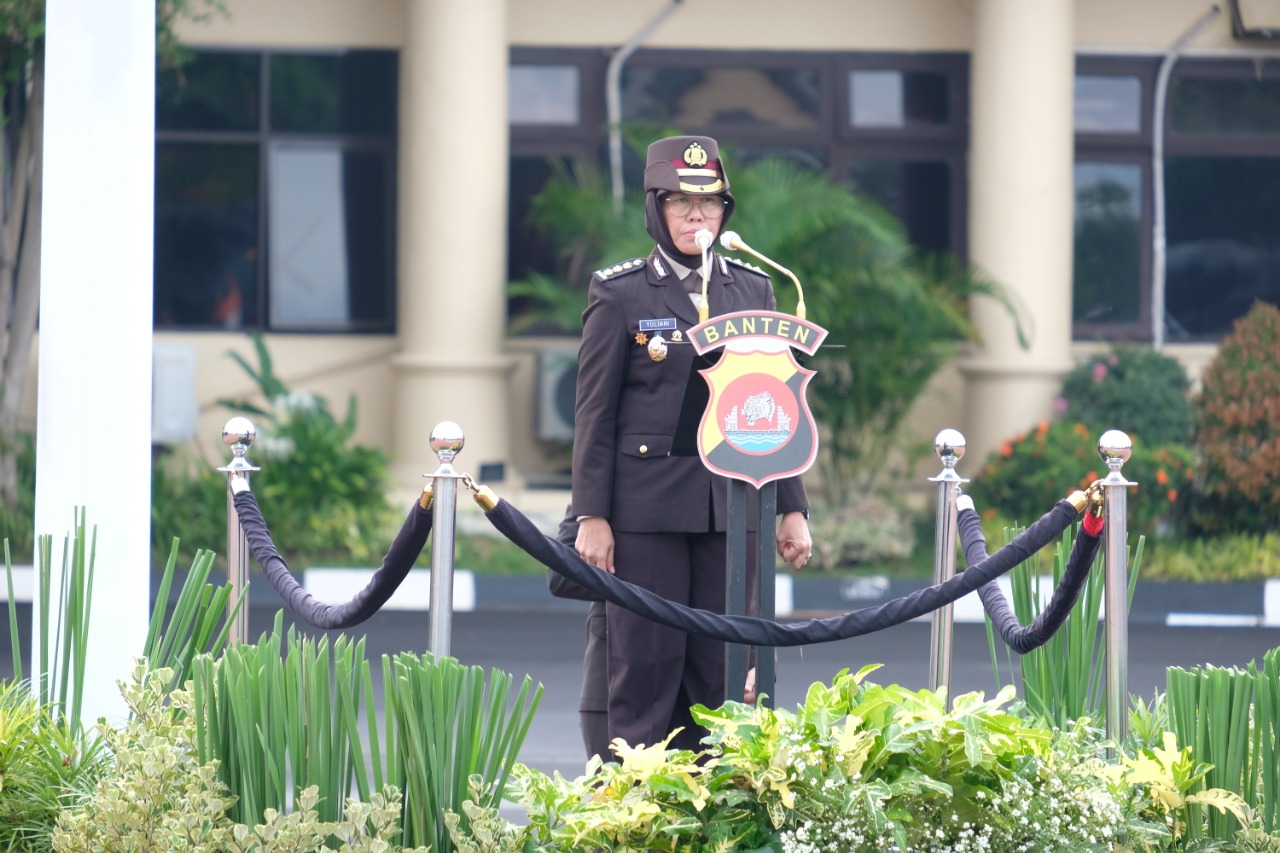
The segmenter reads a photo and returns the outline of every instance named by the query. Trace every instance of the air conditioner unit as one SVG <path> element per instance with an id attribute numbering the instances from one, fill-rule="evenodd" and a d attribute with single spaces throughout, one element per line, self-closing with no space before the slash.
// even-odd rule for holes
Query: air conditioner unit
<path id="1" fill-rule="evenodd" d="M 196 357 L 194 349 L 190 346 L 181 344 L 157 344 L 153 348 L 152 420 L 151 431 L 153 444 L 181 444 L 195 437 L 198 416 L 195 392 L 195 379 Z"/>
<path id="2" fill-rule="evenodd" d="M 577 349 L 561 348 L 550 348 L 539 351 L 537 358 L 537 379 L 535 405 L 536 430 L 538 438 L 545 441 L 567 443 L 572 442 L 574 433 L 574 414 L 578 366 Z"/>

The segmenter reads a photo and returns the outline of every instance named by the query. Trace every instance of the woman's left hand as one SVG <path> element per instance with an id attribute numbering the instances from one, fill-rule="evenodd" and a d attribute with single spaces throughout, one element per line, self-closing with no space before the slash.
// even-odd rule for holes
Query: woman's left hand
<path id="1" fill-rule="evenodd" d="M 784 513 L 779 523 L 775 537 L 779 556 L 795 569 L 802 569 L 812 558 L 812 545 L 807 520 L 801 511 Z"/>

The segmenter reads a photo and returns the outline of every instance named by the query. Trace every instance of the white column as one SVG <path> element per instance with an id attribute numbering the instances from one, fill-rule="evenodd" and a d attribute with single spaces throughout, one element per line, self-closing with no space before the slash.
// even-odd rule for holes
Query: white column
<path id="1" fill-rule="evenodd" d="M 143 652 L 149 608 L 150 456 L 155 35 L 155 0 L 48 0 L 46 18 L 46 77 L 43 178 L 43 234 L 37 410 L 36 531 L 54 536 L 53 566 L 60 567 L 65 534 L 71 532 L 75 507 L 85 506 L 88 524 L 97 529 L 96 562 L 82 719 L 91 722 L 99 716 L 120 717 L 126 709 L 114 682 L 128 677 L 133 657 Z"/>
<path id="2" fill-rule="evenodd" d="M 971 453 L 979 460 L 1006 439 L 1051 416 L 1053 399 L 1070 364 L 1072 291 L 1074 23 L 1073 0 L 977 0 L 971 70 L 971 146 L 969 188 L 970 258 L 1007 289 L 1027 318 L 1033 341 L 1029 351 L 1019 347 L 1013 323 L 1004 309 L 990 300 L 976 301 L 972 315 L 983 344 L 962 363 L 969 408 L 965 432 Z"/>
<path id="3" fill-rule="evenodd" d="M 401 352 L 393 361 L 396 371 L 393 447 L 400 479 L 407 485 L 422 486 L 421 474 L 439 466 L 427 443 L 431 428 L 442 419 L 458 422 L 467 440 L 455 468 L 476 474 L 481 463 L 509 460 L 508 380 L 514 362 L 504 353 L 508 163 L 507 83 L 507 0 L 472 0 L 452 3 L 435 0 L 407 0 L 405 48 L 401 60 L 401 117 L 398 324 Z"/>

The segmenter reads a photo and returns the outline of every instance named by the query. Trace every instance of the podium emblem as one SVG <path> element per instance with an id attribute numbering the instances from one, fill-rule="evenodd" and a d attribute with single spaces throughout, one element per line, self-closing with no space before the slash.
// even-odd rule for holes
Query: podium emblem
<path id="1" fill-rule="evenodd" d="M 815 372 L 802 367 L 796 360 L 793 349 L 813 355 L 827 334 L 826 330 L 793 316 L 770 311 L 752 311 L 719 316 L 690 329 L 690 339 L 700 356 L 722 347 L 723 355 L 712 367 L 699 371 L 709 385 L 710 398 L 698 429 L 698 451 L 706 467 L 717 474 L 751 483 L 757 488 L 775 480 L 804 473 L 815 463 L 818 446 L 817 428 L 806 398 L 807 385 Z"/>

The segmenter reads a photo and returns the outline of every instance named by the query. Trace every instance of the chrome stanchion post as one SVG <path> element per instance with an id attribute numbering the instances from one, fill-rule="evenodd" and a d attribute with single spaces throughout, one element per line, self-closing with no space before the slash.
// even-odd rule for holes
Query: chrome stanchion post
<path id="1" fill-rule="evenodd" d="M 250 464 L 245 455 L 256 439 L 256 428 L 248 418 L 237 416 L 227 421 L 222 432 L 223 443 L 232 451 L 232 462 L 218 470 L 226 473 L 228 478 L 227 499 L 227 529 L 228 533 L 227 562 L 228 583 L 231 591 L 229 614 L 244 593 L 248 583 L 248 567 L 250 556 L 247 541 L 234 504 L 233 481 L 240 476 L 248 484 L 251 473 L 261 469 Z M 243 601 L 231 622 L 228 634 L 228 643 L 234 645 L 246 640 L 248 635 L 248 601 Z"/>
<path id="2" fill-rule="evenodd" d="M 964 454 L 966 445 L 965 437 L 955 429 L 945 429 L 936 434 L 934 451 L 943 464 L 942 472 L 928 481 L 938 483 L 934 571 L 933 584 L 940 584 L 954 576 L 957 527 L 957 513 L 956 500 L 960 493 L 960 485 L 968 481 L 957 474 L 954 467 Z M 930 682 L 935 690 L 944 690 L 950 704 L 953 622 L 953 606 L 948 604 L 934 612 L 932 618 L 930 667 Z"/>
<path id="3" fill-rule="evenodd" d="M 434 473 L 423 475 L 434 480 L 432 532 L 432 561 L 430 577 L 429 651 L 438 658 L 451 656 L 451 634 L 457 489 L 458 481 L 464 477 L 453 469 L 452 462 L 464 446 L 465 437 L 460 425 L 445 420 L 435 426 L 430 435 L 430 446 L 440 459 L 440 466 Z"/>
<path id="4" fill-rule="evenodd" d="M 1127 669 L 1128 586 L 1127 565 L 1127 487 L 1137 484 L 1124 479 L 1121 469 L 1132 453 L 1130 436 L 1120 430 L 1109 430 L 1100 437 L 1097 450 L 1110 471 L 1103 480 L 1105 532 L 1104 538 L 1105 588 L 1104 596 L 1107 679 L 1107 709 L 1106 732 L 1109 741 L 1118 745 L 1125 737 L 1127 730 L 1128 688 Z"/>

